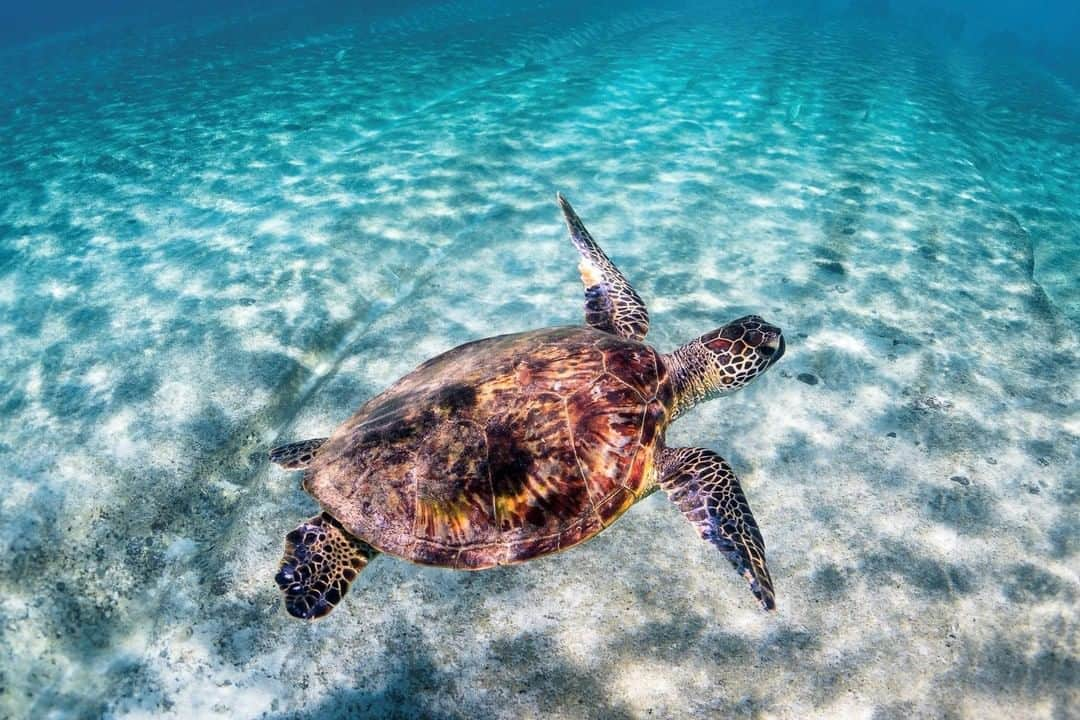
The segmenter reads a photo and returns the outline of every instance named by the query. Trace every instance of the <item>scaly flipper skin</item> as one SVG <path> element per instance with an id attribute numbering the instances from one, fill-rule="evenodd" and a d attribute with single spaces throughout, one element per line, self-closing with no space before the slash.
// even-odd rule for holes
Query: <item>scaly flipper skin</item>
<path id="1" fill-rule="evenodd" d="M 576 213 L 560 193 L 557 198 L 564 215 L 572 240 L 581 255 L 579 269 L 586 288 L 586 323 L 595 328 L 627 339 L 644 340 L 649 328 L 649 317 L 645 304 L 626 279 L 596 243 Z"/>
<path id="2" fill-rule="evenodd" d="M 338 522 L 325 512 L 300 525 L 286 536 L 285 551 L 275 580 L 283 593 L 286 609 L 294 617 L 311 620 L 319 618 L 330 612 L 346 594 L 351 583 L 378 552 L 368 544 L 347 533 Z"/>
<path id="3" fill-rule="evenodd" d="M 716 453 L 702 448 L 665 448 L 660 455 L 660 486 L 698 531 L 702 538 L 716 546 L 750 584 L 751 591 L 765 610 L 775 610 L 775 599 L 771 578 L 766 564 L 764 542 L 735 474 L 727 463 Z"/>
<path id="4" fill-rule="evenodd" d="M 328 438 L 317 438 L 275 447 L 269 452 L 269 459 L 284 468 L 294 470 L 306 468 L 312 461 L 317 450 L 325 443 Z"/>

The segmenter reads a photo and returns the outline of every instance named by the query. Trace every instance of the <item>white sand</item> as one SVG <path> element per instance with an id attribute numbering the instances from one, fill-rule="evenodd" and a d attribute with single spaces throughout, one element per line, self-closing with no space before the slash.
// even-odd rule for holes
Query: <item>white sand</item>
<path id="1" fill-rule="evenodd" d="M 138 62 L 121 47 L 91 68 L 57 62 L 38 86 L 17 86 L 0 126 L 10 145 L 0 178 L 0 454 L 8 471 L 0 504 L 0 716 L 155 718 L 1069 717 L 1078 707 L 1078 458 L 1076 280 L 1076 97 L 1032 68 L 1002 70 L 975 56 L 841 18 L 811 23 L 758 10 L 719 16 L 663 10 L 507 12 L 494 3 L 464 2 L 440 10 L 337 23 L 274 15 L 233 25 L 170 43 L 150 37 Z M 285 615 L 273 582 L 284 533 L 317 510 L 293 475 L 268 466 L 264 452 L 276 441 L 326 434 L 365 399 L 426 358 L 471 338 L 581 320 L 576 261 L 553 201 L 556 189 L 566 194 L 651 307 L 654 343 L 665 351 L 748 311 L 784 327 L 789 355 L 752 388 L 698 409 L 669 430 L 668 444 L 712 447 L 735 465 L 766 539 L 780 611 L 761 614 L 742 581 L 658 493 L 587 546 L 521 567 L 466 575 L 380 558 L 329 618 L 308 626 Z"/>

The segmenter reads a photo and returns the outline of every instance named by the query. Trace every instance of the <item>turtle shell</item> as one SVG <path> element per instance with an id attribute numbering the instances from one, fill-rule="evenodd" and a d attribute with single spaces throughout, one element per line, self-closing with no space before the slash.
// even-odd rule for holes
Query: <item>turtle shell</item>
<path id="1" fill-rule="evenodd" d="M 590 328 L 571 327 L 500 336 L 465 344 L 427 362 L 370 401 L 333 433 L 305 475 L 304 487 L 351 533 L 384 552 L 419 563 L 469 569 L 519 562 L 574 546 L 601 531 L 654 486 L 656 457 L 670 411 L 673 389 L 660 355 L 647 345 Z"/>

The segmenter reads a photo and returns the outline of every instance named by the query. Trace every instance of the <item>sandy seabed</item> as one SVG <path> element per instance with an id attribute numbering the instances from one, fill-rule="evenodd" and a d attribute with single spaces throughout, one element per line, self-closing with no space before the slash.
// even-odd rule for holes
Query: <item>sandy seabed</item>
<path id="1" fill-rule="evenodd" d="M 1080 502 L 1077 262 L 1080 103 L 1074 90 L 1039 69 L 1000 63 L 901 29 L 842 16 L 808 17 L 752 7 L 728 14 L 690 5 L 576 9 L 559 2 L 529 11 L 473 1 L 346 19 L 275 12 L 145 34 L 98 31 L 3 55 L 7 78 L 0 120 L 0 461 L 6 469 L 0 501 L 0 717 L 204 718 L 1075 717 L 1080 706 L 1077 609 Z M 292 475 L 268 464 L 265 451 L 278 441 L 325 435 L 364 400 L 431 355 L 485 335 L 581 321 L 581 285 L 553 194 L 562 190 L 651 307 L 653 344 L 664 351 L 752 311 L 785 328 L 788 355 L 755 386 L 697 409 L 670 429 L 668 444 L 712 447 L 737 469 L 766 541 L 780 610 L 766 615 L 723 560 L 658 492 L 586 546 L 523 566 L 465 574 L 379 558 L 327 620 L 305 625 L 284 613 L 273 581 L 285 533 L 318 509 Z"/>

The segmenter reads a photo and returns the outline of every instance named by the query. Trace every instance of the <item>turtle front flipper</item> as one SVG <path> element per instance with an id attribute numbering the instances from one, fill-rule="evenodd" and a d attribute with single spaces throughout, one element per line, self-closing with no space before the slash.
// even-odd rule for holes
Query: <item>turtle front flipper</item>
<path id="1" fill-rule="evenodd" d="M 649 318 L 645 304 L 626 279 L 594 240 L 574 210 L 562 195 L 558 193 L 557 197 L 574 244 L 581 256 L 579 269 L 586 288 L 585 298 L 586 323 L 593 327 L 628 339 L 643 340 L 648 332 Z"/>
<path id="2" fill-rule="evenodd" d="M 351 583 L 378 552 L 368 544 L 345 531 L 341 524 L 326 512 L 308 520 L 286 535 L 284 556 L 275 579 L 284 596 L 286 610 L 295 617 L 310 620 L 319 618 L 330 612 L 346 594 Z"/>
<path id="3" fill-rule="evenodd" d="M 284 468 L 293 470 L 304 469 L 310 464 L 319 448 L 326 442 L 328 438 L 318 438 L 287 444 L 273 448 L 269 453 L 270 460 Z"/>
<path id="4" fill-rule="evenodd" d="M 774 590 L 766 563 L 764 541 L 737 479 L 729 465 L 717 453 L 701 448 L 667 448 L 662 451 L 660 458 L 660 486 L 698 531 L 702 538 L 716 546 L 750 584 L 751 591 L 765 610 L 775 610 Z"/>

